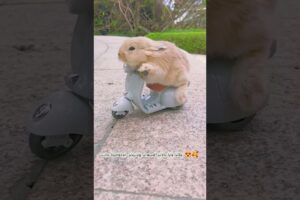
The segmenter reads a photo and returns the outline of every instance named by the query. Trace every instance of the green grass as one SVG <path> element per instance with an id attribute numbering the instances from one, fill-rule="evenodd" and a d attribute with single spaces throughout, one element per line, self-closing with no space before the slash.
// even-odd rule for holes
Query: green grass
<path id="1" fill-rule="evenodd" d="M 168 32 L 206 32 L 206 30 L 201 28 L 190 28 L 188 29 L 169 29 L 165 31 L 164 30 L 164 34 L 166 32 L 170 33 Z"/>
<path id="2" fill-rule="evenodd" d="M 146 37 L 147 37 L 154 40 L 163 40 L 175 43 L 177 46 L 185 50 L 190 53 L 201 54 L 206 54 L 206 31 L 202 29 L 190 29 L 188 30 L 169 30 L 166 32 L 155 32 L 147 34 Z"/>

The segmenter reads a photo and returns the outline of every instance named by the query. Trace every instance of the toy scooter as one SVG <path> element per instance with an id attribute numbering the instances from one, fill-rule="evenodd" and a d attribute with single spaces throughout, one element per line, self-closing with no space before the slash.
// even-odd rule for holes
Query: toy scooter
<path id="1" fill-rule="evenodd" d="M 47 160 L 56 158 L 64 154 L 74 147 L 79 142 L 83 135 L 92 134 L 93 128 L 93 63 L 92 51 L 93 47 L 92 33 L 93 27 L 91 10 L 92 6 L 91 1 L 81 0 L 72 0 L 67 2 L 69 3 L 70 12 L 78 15 L 77 22 L 73 34 L 71 52 L 72 73 L 65 77 L 66 84 L 69 89 L 56 92 L 42 100 L 30 115 L 27 123 L 26 130 L 29 134 L 29 145 L 32 152 L 39 157 Z"/>
<path id="2" fill-rule="evenodd" d="M 234 104 L 230 95 L 229 88 L 229 84 L 231 77 L 232 72 L 235 61 L 233 60 L 209 60 L 207 63 L 207 124 L 209 128 L 217 130 L 234 131 L 240 130 L 248 124 L 255 117 L 256 113 L 247 113 L 242 111 Z M 270 49 L 270 59 L 275 54 L 276 50 L 276 41 L 274 40 L 272 45 Z"/>
<path id="3" fill-rule="evenodd" d="M 161 87 L 160 85 L 156 85 L 157 90 L 153 90 L 148 94 L 143 93 L 145 84 L 139 73 L 130 70 L 130 68 L 126 65 L 124 65 L 124 69 L 127 74 L 126 78 L 125 87 L 126 92 L 125 92 L 124 96 L 119 99 L 113 104 L 112 111 L 112 116 L 117 119 L 120 119 L 124 117 L 129 113 L 133 112 L 134 108 L 134 105 L 140 109 L 145 113 L 148 114 L 163 110 L 169 108 L 177 108 L 181 106 L 176 100 L 175 93 L 176 89 L 173 87 Z"/>

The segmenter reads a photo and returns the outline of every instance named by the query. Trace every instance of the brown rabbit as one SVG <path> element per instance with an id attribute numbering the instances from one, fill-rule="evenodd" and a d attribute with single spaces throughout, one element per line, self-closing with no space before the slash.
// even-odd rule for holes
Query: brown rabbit
<path id="1" fill-rule="evenodd" d="M 180 104 L 184 104 L 187 100 L 187 89 L 189 82 L 187 74 L 189 70 L 189 63 L 184 52 L 172 43 L 164 41 L 154 41 L 148 38 L 144 37 L 133 37 L 135 38 L 130 38 L 124 41 L 120 48 L 118 53 L 119 59 L 125 63 L 134 70 L 138 71 L 147 84 L 160 84 L 164 86 L 171 86 L 176 87 L 176 99 Z"/>
<path id="2" fill-rule="evenodd" d="M 236 63 L 233 69 L 233 73 L 231 83 L 231 90 L 233 99 L 240 109 L 247 112 L 254 112 L 260 109 L 265 105 L 268 95 L 266 69 L 269 56 L 270 48 L 273 39 L 272 30 L 272 19 L 273 11 L 277 0 L 208 0 L 208 24 L 207 28 L 208 38 L 208 59 L 219 57 L 230 59 L 236 59 Z"/>

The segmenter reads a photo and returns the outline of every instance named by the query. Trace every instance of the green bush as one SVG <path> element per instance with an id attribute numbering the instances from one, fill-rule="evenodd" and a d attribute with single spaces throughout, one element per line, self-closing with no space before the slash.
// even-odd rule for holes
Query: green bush
<path id="1" fill-rule="evenodd" d="M 163 40 L 171 42 L 176 44 L 176 46 L 185 50 L 190 53 L 202 54 L 206 54 L 206 33 L 204 30 L 198 29 L 194 29 L 192 30 L 171 30 L 167 32 L 156 32 L 147 34 L 146 37 L 147 37 L 154 40 Z"/>
<path id="2" fill-rule="evenodd" d="M 172 29 L 168 29 L 165 31 L 164 32 L 164 33 L 175 32 L 206 32 L 206 30 L 202 28 L 194 28 L 182 29 L 178 29 L 174 28 Z"/>

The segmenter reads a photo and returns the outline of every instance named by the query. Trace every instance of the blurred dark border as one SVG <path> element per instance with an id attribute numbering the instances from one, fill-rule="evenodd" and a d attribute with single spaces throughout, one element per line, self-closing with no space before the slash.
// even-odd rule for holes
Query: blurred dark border
<path id="1" fill-rule="evenodd" d="M 77 15 L 71 14 L 66 0 L 48 0 L 44 1 L 32 0 L 16 0 L 4 1 L 0 0 L 0 109 L 0 128 L 1 132 L 0 147 L 0 199 L 51 199 L 60 200 L 93 199 L 93 135 L 84 137 L 76 147 L 63 157 L 47 162 L 40 159 L 30 151 L 28 143 L 28 134 L 25 129 L 27 117 L 37 105 L 39 101 L 56 91 L 67 89 L 64 78 L 71 70 L 71 43 Z M 93 5 L 92 0 L 83 0 L 79 8 L 83 10 L 89 10 L 90 20 L 93 20 Z M 87 39 L 91 41 L 90 49 L 82 49 L 82 52 L 91 52 L 90 58 L 93 63 L 93 30 Z M 90 81 L 93 83 L 93 73 Z M 31 178 L 35 182 L 30 182 Z"/>
<path id="2" fill-rule="evenodd" d="M 299 136 L 300 120 L 299 113 L 300 109 L 299 98 L 299 89 L 300 83 L 299 79 L 300 71 L 299 53 L 300 45 L 300 37 L 299 33 L 300 29 L 299 12 L 300 2 L 295 0 L 289 0 L 285 1 L 277 1 L 277 7 L 275 11 L 274 22 L 274 37 L 277 41 L 277 51 L 270 61 L 269 66 L 271 77 L 270 84 L 270 95 L 268 104 L 263 110 L 259 111 L 249 124 L 239 131 L 223 131 L 219 129 L 225 127 L 214 127 L 209 129 L 207 133 L 207 199 L 212 200 L 244 200 L 248 199 L 252 200 L 256 199 L 271 200 L 292 200 L 299 199 L 299 193 L 300 183 L 299 179 L 300 169 L 299 151 L 300 143 Z M 210 17 L 211 8 L 208 0 L 208 20 L 207 18 L 208 40 L 207 47 L 209 52 L 210 46 L 210 36 L 209 31 L 211 23 L 214 23 Z M 224 1 L 219 5 L 235 2 L 237 6 L 243 0 L 237 1 Z M 220 23 L 220 35 L 224 26 Z M 228 10 L 228 15 L 231 14 L 232 10 Z"/>

